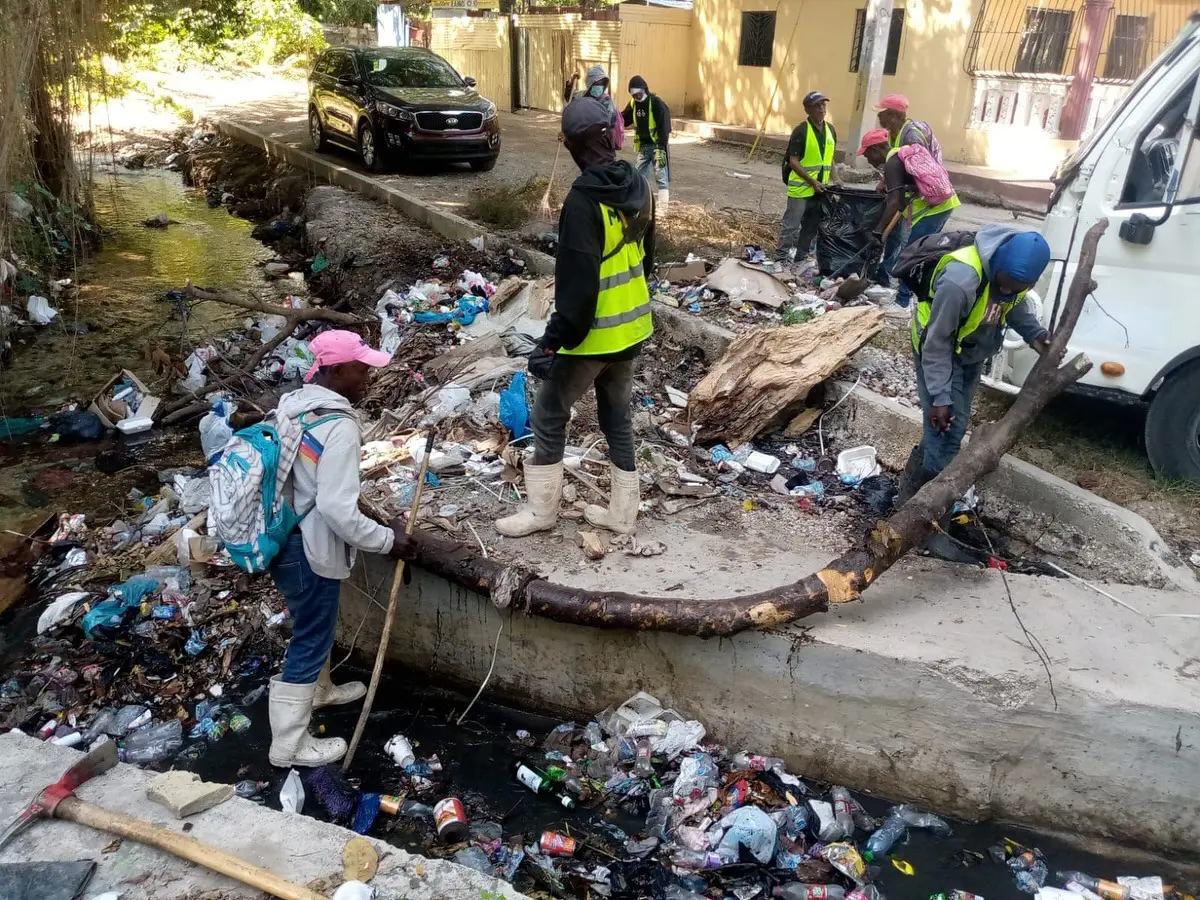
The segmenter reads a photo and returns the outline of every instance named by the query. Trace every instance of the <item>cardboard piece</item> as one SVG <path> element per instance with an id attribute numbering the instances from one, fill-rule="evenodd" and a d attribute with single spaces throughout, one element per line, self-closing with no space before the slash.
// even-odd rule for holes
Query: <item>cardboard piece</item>
<path id="1" fill-rule="evenodd" d="M 777 309 L 791 299 L 791 292 L 783 282 L 768 273 L 732 258 L 725 258 L 707 280 L 707 286 L 711 289 L 723 292 L 735 303 L 750 302 Z"/>
<path id="2" fill-rule="evenodd" d="M 98 393 L 88 409 L 97 415 L 106 428 L 116 428 L 119 422 L 128 419 L 152 419 L 161 403 L 160 398 L 152 395 L 149 388 L 131 371 L 124 369 L 112 378 Z M 123 401 L 111 401 L 108 396 L 111 389 L 124 379 L 130 380 L 145 397 L 137 413 L 133 413 Z"/>
<path id="3" fill-rule="evenodd" d="M 658 277 L 663 280 L 674 281 L 690 281 L 702 279 L 707 275 L 707 265 L 704 259 L 694 259 L 686 262 L 664 263 L 657 267 Z"/>

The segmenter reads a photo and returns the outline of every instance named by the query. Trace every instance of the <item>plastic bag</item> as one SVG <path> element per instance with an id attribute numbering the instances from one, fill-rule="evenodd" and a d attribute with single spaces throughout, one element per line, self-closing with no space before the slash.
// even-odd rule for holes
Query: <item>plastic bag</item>
<path id="1" fill-rule="evenodd" d="M 777 832 L 776 825 L 764 811 L 755 806 L 742 806 L 722 818 L 715 829 L 724 832 L 717 847 L 717 853 L 728 863 L 738 862 L 740 855 L 739 848 L 743 846 L 763 865 L 769 864 L 775 853 Z"/>
<path id="2" fill-rule="evenodd" d="M 847 836 L 836 820 L 832 805 L 828 802 L 817 800 L 808 800 L 809 805 L 818 820 L 817 835 L 819 840 L 823 842 L 835 841 Z"/>
<path id="3" fill-rule="evenodd" d="M 287 812 L 298 813 L 302 810 L 305 799 L 305 792 L 299 775 L 294 768 L 289 771 L 280 790 L 280 801 L 283 811 Z"/>
<path id="4" fill-rule="evenodd" d="M 68 618 L 80 602 L 90 595 L 86 592 L 75 591 L 64 594 L 52 601 L 40 615 L 37 624 L 37 634 L 42 634 L 50 628 L 59 624 Z"/>
<path id="5" fill-rule="evenodd" d="M 51 323 L 59 312 L 51 307 L 47 298 L 36 295 L 30 295 L 26 303 L 26 312 L 32 323 L 39 325 L 47 325 Z"/>
<path id="6" fill-rule="evenodd" d="M 70 411 L 56 414 L 49 419 L 48 428 L 51 432 L 57 433 L 63 441 L 78 441 L 89 442 L 98 440 L 102 438 L 105 430 L 102 422 L 95 413 L 88 411 Z"/>
<path id="7" fill-rule="evenodd" d="M 388 289 L 376 304 L 376 312 L 381 324 L 381 339 L 380 350 L 385 353 L 394 354 L 399 346 L 401 337 L 399 324 L 394 319 L 389 307 L 403 308 L 404 304 L 402 299 L 394 290 Z"/>
<path id="8" fill-rule="evenodd" d="M 699 721 L 670 721 L 665 737 L 652 739 L 652 748 L 655 753 L 664 756 L 668 761 L 672 761 L 682 753 L 697 747 L 705 737 L 706 731 L 704 726 Z"/>
<path id="9" fill-rule="evenodd" d="M 837 194 L 829 193 L 821 195 L 822 219 L 818 229 L 817 258 L 821 272 L 836 272 L 848 263 L 854 262 L 860 271 L 866 260 L 853 260 L 873 240 L 872 233 L 880 220 L 886 199 L 885 195 L 872 189 L 862 190 L 844 189 Z"/>
<path id="10" fill-rule="evenodd" d="M 479 396 L 472 404 L 468 412 L 468 417 L 475 426 L 482 428 L 499 424 L 500 394 L 490 391 Z"/>
<path id="11" fill-rule="evenodd" d="M 711 756 L 705 753 L 698 753 L 681 760 L 679 774 L 674 784 L 673 795 L 677 798 L 692 799 L 702 795 L 710 788 L 720 783 L 721 775 L 715 762 Z"/>
<path id="12" fill-rule="evenodd" d="M 334 894 L 331 900 L 372 900 L 375 896 L 374 888 L 365 883 L 357 881 L 347 881 L 340 886 Z"/>
<path id="13" fill-rule="evenodd" d="M 499 410 L 500 421 L 516 440 L 526 437 L 530 433 L 529 424 L 529 408 L 526 396 L 526 372 L 519 372 L 514 375 L 510 384 L 500 395 Z"/>
<path id="14" fill-rule="evenodd" d="M 208 465 L 214 465 L 228 442 L 232 439 L 233 431 L 229 419 L 236 410 L 236 404 L 221 398 L 213 404 L 212 410 L 201 419 L 199 428 L 203 452 Z"/>
<path id="15" fill-rule="evenodd" d="M 889 514 L 895 502 L 897 494 L 897 488 L 893 479 L 885 475 L 877 475 L 863 479 L 859 486 L 858 495 L 866 506 L 876 515 L 885 516 Z"/>
<path id="16" fill-rule="evenodd" d="M 471 402 L 470 390 L 454 384 L 449 384 L 435 392 L 430 402 L 429 415 L 424 419 L 425 424 L 435 424 L 449 418 L 463 414 L 469 409 Z"/>

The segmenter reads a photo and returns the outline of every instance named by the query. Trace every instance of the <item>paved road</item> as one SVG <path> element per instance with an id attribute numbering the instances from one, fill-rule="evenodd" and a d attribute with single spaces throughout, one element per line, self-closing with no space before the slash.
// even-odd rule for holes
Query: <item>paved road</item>
<path id="1" fill-rule="evenodd" d="M 746 162 L 746 148 L 706 141 L 693 135 L 679 134 L 672 141 L 672 201 L 701 205 L 713 212 L 729 207 L 752 210 L 774 217 L 781 216 L 786 200 L 777 157 L 761 158 Z M 380 179 L 422 199 L 461 214 L 472 190 L 487 186 L 518 186 L 535 176 L 549 176 L 555 165 L 559 116 L 529 109 L 515 113 L 501 113 L 503 144 L 497 168 L 488 173 L 474 173 L 464 166 L 425 168 L 384 176 Z M 277 77 L 241 79 L 234 83 L 223 79 L 167 76 L 160 83 L 160 89 L 206 116 L 232 119 L 265 135 L 305 148 L 311 147 L 307 132 L 305 82 Z M 952 219 L 950 227 L 975 228 L 994 222 L 1013 221 L 1011 214 L 1001 209 L 965 204 Z M 555 179 L 558 196 L 566 192 L 575 171 L 570 159 L 564 154 L 559 157 Z M 348 167 L 359 167 L 352 152 L 332 150 Z M 633 161 L 631 146 L 620 155 Z"/>

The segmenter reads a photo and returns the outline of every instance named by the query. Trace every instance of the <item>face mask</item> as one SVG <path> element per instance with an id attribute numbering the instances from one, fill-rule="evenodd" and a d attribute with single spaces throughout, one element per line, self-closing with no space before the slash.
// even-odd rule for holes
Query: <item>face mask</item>
<path id="1" fill-rule="evenodd" d="M 640 102 L 646 98 L 646 92 L 639 89 L 632 92 L 632 96 L 634 100 Z"/>
<path id="2" fill-rule="evenodd" d="M 605 87 L 601 84 L 595 84 L 590 88 L 588 92 L 590 96 L 596 99 L 600 99 L 605 94 Z"/>

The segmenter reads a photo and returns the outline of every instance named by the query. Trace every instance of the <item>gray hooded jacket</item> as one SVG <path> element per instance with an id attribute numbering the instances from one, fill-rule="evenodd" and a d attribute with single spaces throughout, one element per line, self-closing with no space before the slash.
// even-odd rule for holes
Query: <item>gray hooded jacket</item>
<path id="1" fill-rule="evenodd" d="M 930 319 L 923 339 L 919 363 L 934 406 L 951 406 L 951 382 L 954 364 L 973 365 L 984 361 L 1001 350 L 1005 328 L 1011 327 L 1029 344 L 1048 333 L 1025 302 L 1008 312 L 1007 324 L 982 324 L 963 341 L 961 354 L 955 352 L 956 335 L 975 304 L 982 283 L 972 266 L 951 260 L 936 277 L 931 286 L 933 297 Z M 977 231 L 975 242 L 988 281 L 992 280 L 991 259 L 996 250 L 1006 239 L 1023 230 L 1003 225 L 993 225 Z M 1005 300 L 993 283 L 993 299 Z"/>
<path id="2" fill-rule="evenodd" d="M 383 554 L 390 552 L 394 539 L 394 531 L 375 522 L 359 511 L 361 440 L 360 426 L 354 410 L 346 398 L 322 386 L 310 384 L 280 397 L 278 415 L 298 418 L 307 413 L 305 421 L 312 422 L 329 415 L 338 416 L 309 430 L 323 450 L 315 462 L 302 452 L 296 461 L 289 483 L 296 512 L 306 514 L 300 526 L 306 556 L 314 573 L 326 578 L 341 580 L 349 577 L 358 550 Z"/>

